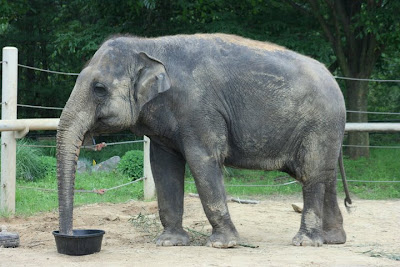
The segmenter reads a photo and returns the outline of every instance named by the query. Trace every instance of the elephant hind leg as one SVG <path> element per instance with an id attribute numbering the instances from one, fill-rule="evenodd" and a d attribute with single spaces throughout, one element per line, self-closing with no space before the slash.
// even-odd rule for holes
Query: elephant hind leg
<path id="1" fill-rule="evenodd" d="M 304 207 L 302 215 L 300 230 L 293 239 L 292 243 L 297 246 L 311 245 L 314 246 L 322 246 L 322 244 L 342 244 L 346 242 L 346 235 L 343 226 L 343 219 L 338 205 L 336 193 L 336 170 L 330 170 L 322 173 L 324 175 L 307 181 L 303 185 L 303 195 Z"/>
<path id="2" fill-rule="evenodd" d="M 346 234 L 343 228 L 343 218 L 340 210 L 338 205 L 336 191 L 336 179 L 326 185 L 324 200 L 323 221 L 323 235 L 325 244 L 342 244 L 346 242 Z"/>
<path id="3" fill-rule="evenodd" d="M 320 246 L 324 243 L 323 232 L 323 205 L 325 189 L 325 184 L 319 182 L 317 183 L 310 183 L 303 185 L 303 196 L 304 206 L 302 214 L 301 223 L 300 229 L 292 241 L 293 245 L 298 246 Z"/>

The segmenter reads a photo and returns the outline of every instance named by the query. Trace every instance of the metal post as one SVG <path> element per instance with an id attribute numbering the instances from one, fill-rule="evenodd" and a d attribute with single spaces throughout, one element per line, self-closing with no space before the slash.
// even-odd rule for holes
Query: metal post
<path id="1" fill-rule="evenodd" d="M 1 166 L 0 211 L 5 212 L 15 213 L 15 199 L 16 177 L 16 141 L 14 133 L 11 131 L 1 132 Z M 14 47 L 3 47 L 2 80 L 2 120 L 17 120 L 17 85 L 18 63 L 18 50 Z"/>
<path id="2" fill-rule="evenodd" d="M 155 197 L 155 186 L 150 163 L 150 139 L 146 136 L 144 136 L 144 163 L 144 178 L 145 176 L 144 185 L 144 198 L 145 200 L 149 200 Z"/>

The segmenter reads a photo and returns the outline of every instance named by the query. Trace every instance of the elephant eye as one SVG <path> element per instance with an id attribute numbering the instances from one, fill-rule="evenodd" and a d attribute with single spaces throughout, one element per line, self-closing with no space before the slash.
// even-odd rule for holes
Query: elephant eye
<path id="1" fill-rule="evenodd" d="M 95 83 L 93 89 L 94 92 L 96 96 L 100 97 L 104 97 L 108 95 L 108 93 L 107 89 L 104 84 L 99 83 Z"/>

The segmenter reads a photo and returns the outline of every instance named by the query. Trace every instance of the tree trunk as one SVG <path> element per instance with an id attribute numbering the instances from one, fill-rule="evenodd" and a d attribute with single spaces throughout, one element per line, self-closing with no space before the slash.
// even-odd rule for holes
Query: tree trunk
<path id="1" fill-rule="evenodd" d="M 359 81 L 346 81 L 347 94 L 348 106 L 348 110 L 353 111 L 367 111 L 368 102 L 367 98 L 368 94 L 368 83 Z M 348 144 L 353 146 L 348 147 L 347 153 L 351 159 L 357 159 L 361 157 L 369 157 L 369 132 L 348 132 Z M 364 113 L 358 113 L 348 112 L 348 122 L 368 122 L 368 114 Z M 366 146 L 364 147 L 352 147 L 354 146 Z"/>

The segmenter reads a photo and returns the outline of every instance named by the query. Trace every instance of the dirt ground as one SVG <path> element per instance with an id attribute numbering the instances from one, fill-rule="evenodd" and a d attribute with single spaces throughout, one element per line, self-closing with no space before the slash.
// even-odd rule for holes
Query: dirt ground
<path id="1" fill-rule="evenodd" d="M 9 232 L 16 232 L 20 234 L 21 245 L 17 248 L 0 248 L 0 266 L 400 266 L 400 200 L 378 201 L 356 200 L 352 213 L 348 214 L 342 209 L 348 241 L 343 245 L 325 245 L 321 247 L 295 247 L 291 245 L 291 239 L 296 233 L 300 224 L 300 214 L 293 211 L 291 203 L 301 203 L 300 197 L 278 197 L 261 200 L 259 204 L 249 205 L 230 202 L 229 207 L 232 218 L 242 238 L 241 243 L 253 246 L 252 247 L 240 246 L 233 249 L 218 249 L 201 246 L 206 239 L 198 233 L 210 233 L 210 227 L 207 221 L 198 198 L 185 197 L 185 205 L 184 226 L 191 231 L 194 245 L 186 247 L 156 247 L 153 240 L 160 226 L 157 215 L 157 202 L 145 202 L 133 201 L 121 204 L 99 204 L 82 206 L 75 209 L 74 228 L 82 228 L 102 229 L 106 231 L 101 252 L 85 256 L 69 256 L 57 254 L 54 238 L 51 232 L 58 229 L 58 216 L 57 212 L 43 213 L 33 217 L 21 218 L 0 219 L 0 225 L 6 225 Z"/>

